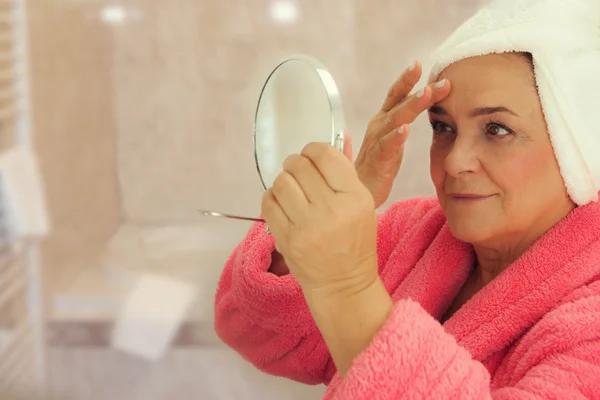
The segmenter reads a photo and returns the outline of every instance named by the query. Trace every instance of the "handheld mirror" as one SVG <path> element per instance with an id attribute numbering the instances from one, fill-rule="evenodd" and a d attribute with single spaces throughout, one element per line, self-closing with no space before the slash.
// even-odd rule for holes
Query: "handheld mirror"
<path id="1" fill-rule="evenodd" d="M 263 190 L 270 188 L 282 169 L 285 159 L 292 154 L 299 154 L 306 145 L 313 142 L 329 143 L 342 153 L 343 149 L 345 124 L 339 91 L 332 76 L 324 66 L 314 58 L 302 55 L 290 57 L 279 64 L 270 74 L 262 89 L 255 114 L 254 127 L 254 152 L 256 167 Z M 259 221 L 260 219 L 200 210 L 203 215 Z"/>

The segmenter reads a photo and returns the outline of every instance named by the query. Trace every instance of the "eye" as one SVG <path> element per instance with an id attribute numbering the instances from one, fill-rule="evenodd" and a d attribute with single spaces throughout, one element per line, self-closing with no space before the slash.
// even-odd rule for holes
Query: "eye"
<path id="1" fill-rule="evenodd" d="M 430 121 L 430 124 L 432 129 L 434 133 L 434 135 L 438 135 L 444 133 L 449 133 L 453 132 L 453 131 L 452 127 L 445 123 L 440 121 L 437 121 L 433 120 L 435 121 Z"/>
<path id="2" fill-rule="evenodd" d="M 503 137 L 512 134 L 513 132 L 511 129 L 499 123 L 493 122 L 491 122 L 486 125 L 486 131 L 485 129 L 486 134 L 491 136 L 498 137 Z"/>

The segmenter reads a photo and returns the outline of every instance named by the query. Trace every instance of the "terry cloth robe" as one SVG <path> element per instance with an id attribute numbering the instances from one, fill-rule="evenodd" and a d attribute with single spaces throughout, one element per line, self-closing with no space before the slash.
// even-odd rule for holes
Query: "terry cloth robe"
<path id="1" fill-rule="evenodd" d="M 600 399 L 600 203 L 592 203 L 575 209 L 534 244 L 529 250 L 474 296 L 443 324 L 439 322 L 473 269 L 475 258 L 472 246 L 453 238 L 437 199 L 425 198 L 399 202 L 378 217 L 378 255 L 379 273 L 395 304 L 393 311 L 367 348 L 357 357 L 343 380 L 338 376 L 328 349 L 312 318 L 297 281 L 290 275 L 278 277 L 268 271 L 275 245 L 272 237 L 266 234 L 264 224 L 255 224 L 227 261 L 216 294 L 216 331 L 222 340 L 263 372 L 310 384 L 329 384 L 325 399 L 398 399 L 402 398 L 463 399 Z"/>

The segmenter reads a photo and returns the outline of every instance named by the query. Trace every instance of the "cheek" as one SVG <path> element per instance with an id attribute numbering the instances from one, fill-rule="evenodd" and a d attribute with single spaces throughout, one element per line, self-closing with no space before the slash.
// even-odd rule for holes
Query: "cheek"
<path id="1" fill-rule="evenodd" d="M 436 189 L 442 188 L 444 183 L 446 174 L 445 167 L 445 161 L 447 156 L 447 152 L 433 146 L 430 149 L 430 176 L 433 183 Z"/>
<path id="2" fill-rule="evenodd" d="M 561 182 L 560 175 L 553 154 L 544 150 L 536 151 L 530 148 L 526 151 L 515 153 L 513 152 L 510 157 L 503 157 L 501 160 L 497 159 L 494 162 L 490 163 L 490 167 L 487 171 L 490 177 L 497 186 L 506 194 L 533 196 L 537 191 L 541 195 L 543 192 L 551 190 L 551 186 L 555 186 L 557 182 Z"/>

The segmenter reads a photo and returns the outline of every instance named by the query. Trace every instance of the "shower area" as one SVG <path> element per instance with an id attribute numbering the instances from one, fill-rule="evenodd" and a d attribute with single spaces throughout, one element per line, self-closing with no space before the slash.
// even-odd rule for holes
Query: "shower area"
<path id="1" fill-rule="evenodd" d="M 254 166 L 252 135 L 253 117 L 260 90 L 271 69 L 286 55 L 305 52 L 327 65 L 340 89 L 348 128 L 352 133 L 356 155 L 369 118 L 375 113 L 392 81 L 416 58 L 427 68 L 427 54 L 484 1 L 409 0 L 404 2 L 355 0 L 257 0 L 250 3 L 234 0 L 40 0 L 26 2 L 33 143 L 44 182 L 51 232 L 39 245 L 45 319 L 47 398 L 84 400 L 123 399 L 317 399 L 325 391 L 322 386 L 310 387 L 262 374 L 222 344 L 213 332 L 213 299 L 219 275 L 228 255 L 250 227 L 249 222 L 215 219 L 199 216 L 197 208 L 258 216 L 262 191 Z M 116 350 L 110 345 L 111 329 L 127 296 L 138 278 L 153 273 L 193 285 L 198 295 L 180 326 L 167 354 L 153 363 Z M 415 125 L 391 200 L 432 194 L 426 160 L 430 136 L 426 119 L 420 118 Z"/>

